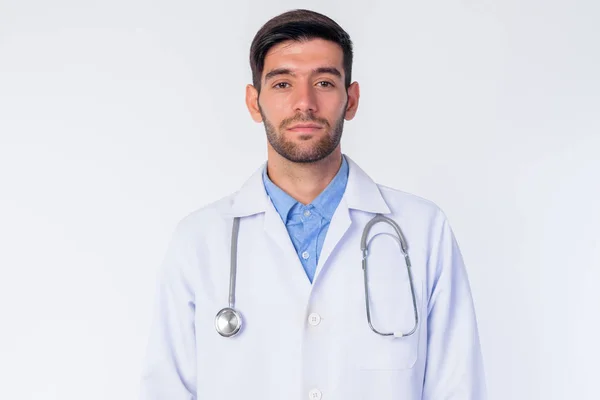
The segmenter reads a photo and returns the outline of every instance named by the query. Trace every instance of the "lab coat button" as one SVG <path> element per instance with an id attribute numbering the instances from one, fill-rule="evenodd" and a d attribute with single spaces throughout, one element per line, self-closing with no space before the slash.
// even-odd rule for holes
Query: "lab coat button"
<path id="1" fill-rule="evenodd" d="M 308 318 L 309 325 L 316 326 L 321 322 L 321 318 L 319 314 L 315 313 L 311 313 Z"/>
<path id="2" fill-rule="evenodd" d="M 309 391 L 309 400 L 319 400 L 322 398 L 322 394 L 320 390 L 316 389 L 313 389 Z"/>

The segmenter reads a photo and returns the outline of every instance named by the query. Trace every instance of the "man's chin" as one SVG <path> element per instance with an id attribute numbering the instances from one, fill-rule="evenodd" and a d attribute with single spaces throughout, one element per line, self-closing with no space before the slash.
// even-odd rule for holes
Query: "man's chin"
<path id="1" fill-rule="evenodd" d="M 307 164 L 308 163 L 314 163 L 323 160 L 333 152 L 306 151 L 296 150 L 298 151 L 292 151 L 284 152 L 284 154 L 279 153 L 289 161 L 297 163 Z"/>

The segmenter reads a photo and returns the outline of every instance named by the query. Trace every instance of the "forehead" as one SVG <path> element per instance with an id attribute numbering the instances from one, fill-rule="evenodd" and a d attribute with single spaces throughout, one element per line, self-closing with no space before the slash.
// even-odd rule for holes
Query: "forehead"
<path id="1" fill-rule="evenodd" d="M 307 41 L 289 41 L 281 42 L 269 49 L 264 60 L 263 76 L 271 70 L 278 68 L 286 68 L 298 70 L 311 70 L 320 67 L 328 66 L 337 67 L 343 74 L 343 52 L 340 46 L 333 42 L 321 39 L 312 39 Z"/>

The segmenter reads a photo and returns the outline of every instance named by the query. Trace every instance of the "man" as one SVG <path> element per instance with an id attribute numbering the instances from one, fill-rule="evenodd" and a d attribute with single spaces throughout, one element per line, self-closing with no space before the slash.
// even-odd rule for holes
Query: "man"
<path id="1" fill-rule="evenodd" d="M 177 225 L 161 270 L 155 320 L 151 331 L 141 390 L 141 400 L 241 399 L 392 400 L 486 399 L 485 383 L 475 314 L 465 267 L 453 233 L 442 211 L 432 203 L 410 194 L 375 184 L 339 147 L 344 121 L 353 119 L 359 103 L 359 84 L 351 81 L 352 45 L 348 34 L 330 18 L 308 10 L 296 10 L 274 17 L 259 30 L 251 46 L 252 85 L 246 87 L 246 104 L 254 121 L 264 123 L 268 144 L 268 159 L 239 191 L 188 215 Z"/>

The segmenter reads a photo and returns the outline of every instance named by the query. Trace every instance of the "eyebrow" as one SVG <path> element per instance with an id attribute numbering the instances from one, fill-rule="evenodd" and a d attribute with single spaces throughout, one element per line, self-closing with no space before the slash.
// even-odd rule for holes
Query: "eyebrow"
<path id="1" fill-rule="evenodd" d="M 289 75 L 294 77 L 297 75 L 293 71 L 287 68 L 277 68 L 272 70 L 265 75 L 265 83 L 271 79 L 277 76 L 284 75 Z M 337 68 L 333 67 L 319 67 L 311 71 L 312 74 L 330 74 L 340 78 L 342 77 L 341 72 Z"/>

